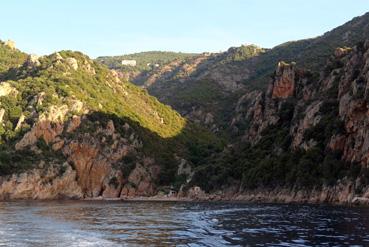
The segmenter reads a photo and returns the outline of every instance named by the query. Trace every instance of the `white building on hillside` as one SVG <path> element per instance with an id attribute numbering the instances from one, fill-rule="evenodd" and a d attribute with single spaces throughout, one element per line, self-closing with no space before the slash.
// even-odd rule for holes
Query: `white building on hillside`
<path id="1" fill-rule="evenodd" d="M 136 66 L 137 62 L 136 64 L 136 60 L 122 60 L 121 64 L 123 65 L 130 66 L 134 66 L 132 67 Z"/>

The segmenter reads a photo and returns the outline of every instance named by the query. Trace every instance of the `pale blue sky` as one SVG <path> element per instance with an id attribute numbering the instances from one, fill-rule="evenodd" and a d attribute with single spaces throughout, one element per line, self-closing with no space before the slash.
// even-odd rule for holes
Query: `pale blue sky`
<path id="1" fill-rule="evenodd" d="M 149 50 L 166 50 L 188 52 L 216 51 L 225 50 L 232 46 L 238 46 L 245 43 L 253 43 L 265 47 L 272 47 L 286 41 L 314 37 L 369 11 L 369 0 L 130 0 L 0 0 L 0 39 L 4 40 L 9 39 L 16 41 L 17 47 L 29 53 L 45 54 L 64 49 L 79 50 L 93 57 L 101 55 L 116 55 Z"/>

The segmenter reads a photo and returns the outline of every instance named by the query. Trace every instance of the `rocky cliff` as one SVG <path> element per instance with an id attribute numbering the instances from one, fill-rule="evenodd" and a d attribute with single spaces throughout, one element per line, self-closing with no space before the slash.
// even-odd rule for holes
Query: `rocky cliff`
<path id="1" fill-rule="evenodd" d="M 237 158 L 230 159 L 234 168 L 243 170 L 243 176 L 237 176 L 242 182 L 240 186 L 240 194 L 253 199 L 270 197 L 274 200 L 293 201 L 303 200 L 312 202 L 316 201 L 351 202 L 357 201 L 364 202 L 369 201 L 368 170 L 368 147 L 369 137 L 367 131 L 368 106 L 369 58 L 369 41 L 361 42 L 352 48 L 339 48 L 332 55 L 321 73 L 313 73 L 294 64 L 279 63 L 272 79 L 266 92 L 250 92 L 241 97 L 237 105 L 232 124 L 234 128 L 241 123 L 247 123 L 241 140 L 233 145 L 230 152 L 236 153 Z"/>
<path id="2" fill-rule="evenodd" d="M 250 122 L 251 127 L 244 136 L 252 140 L 261 138 L 263 130 L 280 122 L 288 120 L 289 133 L 292 139 L 292 149 L 311 149 L 322 141 L 326 148 L 342 152 L 344 160 L 352 163 L 358 162 L 366 166 L 368 147 L 366 143 L 369 136 L 366 132 L 368 111 L 367 95 L 369 67 L 369 41 L 360 43 L 352 49 L 347 49 L 345 54 L 341 54 L 342 48 L 338 48 L 336 52 L 320 75 L 311 73 L 302 69 L 296 69 L 294 65 L 289 65 L 285 63 L 278 63 L 274 78 L 265 94 L 259 92 L 254 98 L 255 93 L 247 93 L 238 104 L 238 108 L 246 100 L 252 98 L 251 106 L 245 116 L 246 120 Z M 326 129 L 329 124 L 335 124 L 333 129 Z M 315 134 L 327 134 L 323 139 Z M 329 133 L 319 133 L 319 129 L 324 131 Z M 286 112 L 291 115 L 285 116 Z"/>

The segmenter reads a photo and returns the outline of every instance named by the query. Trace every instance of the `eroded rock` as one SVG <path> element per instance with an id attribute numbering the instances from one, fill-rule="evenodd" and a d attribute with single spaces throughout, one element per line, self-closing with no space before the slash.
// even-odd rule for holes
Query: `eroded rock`
<path id="1" fill-rule="evenodd" d="M 294 96 L 295 86 L 295 65 L 294 63 L 288 64 L 284 62 L 279 62 L 277 68 L 276 72 L 275 77 L 272 94 L 272 98 L 287 98 L 293 96 Z"/>

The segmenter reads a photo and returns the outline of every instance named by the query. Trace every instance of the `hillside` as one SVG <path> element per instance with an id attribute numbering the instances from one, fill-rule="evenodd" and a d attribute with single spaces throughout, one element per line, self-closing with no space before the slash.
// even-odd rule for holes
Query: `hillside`
<path id="1" fill-rule="evenodd" d="M 244 85 L 239 82 L 244 78 L 248 78 L 250 71 L 243 68 L 244 62 L 251 58 L 263 54 L 266 50 L 254 45 L 245 45 L 240 47 L 231 47 L 227 52 L 216 54 L 204 54 L 182 61 L 174 61 L 164 66 L 149 72 L 145 72 L 133 78 L 134 83 L 148 89 L 149 93 L 157 97 L 160 101 L 170 105 L 184 116 L 195 122 L 200 123 L 206 126 L 214 132 L 222 132 L 228 124 L 229 120 L 229 109 L 236 103 L 237 98 L 241 96 L 245 89 Z"/>
<path id="2" fill-rule="evenodd" d="M 276 64 L 280 61 L 295 62 L 305 68 L 315 71 L 320 69 L 335 50 L 338 47 L 353 46 L 369 37 L 369 12 L 361 16 L 353 18 L 352 20 L 318 37 L 304 40 L 294 41 L 284 43 L 273 48 L 253 60 L 250 60 L 246 66 L 251 66 L 254 70 L 253 74 L 244 82 L 248 87 L 265 89 L 267 84 L 266 79 L 272 74 Z"/>
<path id="3" fill-rule="evenodd" d="M 14 44 L 8 44 L 7 43 L 0 40 L 0 73 L 2 73 L 6 71 L 12 67 L 21 66 L 19 65 L 23 64 L 27 57 L 28 56 L 24 53 L 15 48 Z M 9 42 L 11 43 L 11 41 L 7 41 Z"/>
<path id="4" fill-rule="evenodd" d="M 229 114 L 229 109 L 234 108 L 239 97 L 246 92 L 254 90 L 266 90 L 271 76 L 274 72 L 276 64 L 280 61 L 295 62 L 300 66 L 313 71 L 318 72 L 337 47 L 350 47 L 363 40 L 369 38 L 369 12 L 348 22 L 318 37 L 304 40 L 287 42 L 270 49 L 263 49 L 253 45 L 243 46 L 236 48 L 232 48 L 223 53 L 202 55 L 180 62 L 175 61 L 160 68 L 130 76 L 131 80 L 138 85 L 143 85 L 150 93 L 161 101 L 172 106 L 183 115 L 196 122 L 200 122 L 213 130 L 219 130 L 228 132 L 227 127 L 232 119 L 232 114 Z M 219 98 L 219 101 L 210 99 L 202 91 L 212 92 L 213 98 Z M 210 114 L 214 120 L 209 125 L 209 118 Z M 200 97 L 192 97 L 195 90 Z"/>
<path id="5" fill-rule="evenodd" d="M 133 84 L 128 81 L 123 70 L 113 70 L 79 52 L 64 51 L 41 57 L 25 54 L 10 46 L 0 42 L 1 81 L 0 86 L 0 199 L 129 198 L 140 196 L 164 196 L 174 191 L 187 198 L 214 200 L 223 199 L 277 201 L 352 203 L 369 203 L 369 134 L 368 130 L 369 100 L 369 39 L 368 35 L 369 19 L 367 14 L 316 38 L 287 43 L 268 50 L 252 45 L 246 45 L 216 54 L 202 54 L 173 60 L 149 71 L 139 71 Z"/>
<path id="6" fill-rule="evenodd" d="M 368 201 L 368 186 L 367 155 L 368 149 L 366 127 L 367 104 L 366 98 L 368 42 L 363 42 L 369 38 L 369 14 L 365 14 L 319 37 L 305 40 L 289 42 L 270 49 L 263 49 L 256 46 L 243 46 L 239 48 L 232 48 L 225 53 L 215 54 L 208 54 L 193 58 L 181 63 L 173 62 L 162 68 L 135 77 L 135 83 L 147 88 L 149 92 L 174 108 L 188 118 L 227 138 L 228 146 L 221 153 L 212 156 L 195 169 L 191 184 L 199 185 L 207 191 L 223 191 L 223 196 L 237 195 L 241 198 L 254 199 L 258 197 L 268 200 L 364 202 Z M 244 54 L 241 59 L 232 54 Z M 244 53 L 239 51 L 253 51 Z"/>
<path id="7" fill-rule="evenodd" d="M 190 167 L 196 164 L 199 155 L 207 155 L 221 149 L 222 143 L 207 131 L 187 121 L 169 107 L 162 104 L 144 90 L 128 82 L 122 82 L 115 73 L 78 52 L 63 51 L 42 57 L 31 56 L 20 66 L 13 67 L 1 74 L 4 79 L 0 85 L 1 118 L 0 173 L 0 198 L 49 198 L 117 197 L 129 195 L 151 195 L 157 193 L 159 186 L 180 186 L 189 174 L 188 167 L 185 173 L 177 173 L 179 165 Z M 7 65 L 13 65 L 12 59 Z"/>
<path id="8" fill-rule="evenodd" d="M 273 77 L 269 82 L 268 90 L 247 92 L 239 100 L 236 107 L 236 114 L 230 126 L 239 128 L 239 133 L 222 152 L 210 158 L 209 162 L 197 167 L 191 182 L 208 191 L 218 191 L 220 197 L 244 200 L 298 202 L 369 203 L 369 186 L 368 153 L 369 149 L 368 118 L 368 109 L 369 39 L 351 48 L 337 48 L 319 74 L 314 73 L 293 63 L 279 62 Z M 207 180 L 202 179 L 206 176 Z"/>
<path id="9" fill-rule="evenodd" d="M 138 72 L 149 71 L 157 67 L 162 66 L 175 60 L 185 60 L 192 57 L 196 56 L 199 54 L 191 53 L 172 52 L 160 51 L 149 51 L 147 52 L 141 52 L 137 53 L 118 56 L 103 56 L 96 58 L 96 62 L 97 61 L 104 64 L 110 68 L 113 69 L 119 70 L 123 72 L 136 71 Z M 128 66 L 122 65 L 123 60 L 136 60 L 136 66 Z"/>

